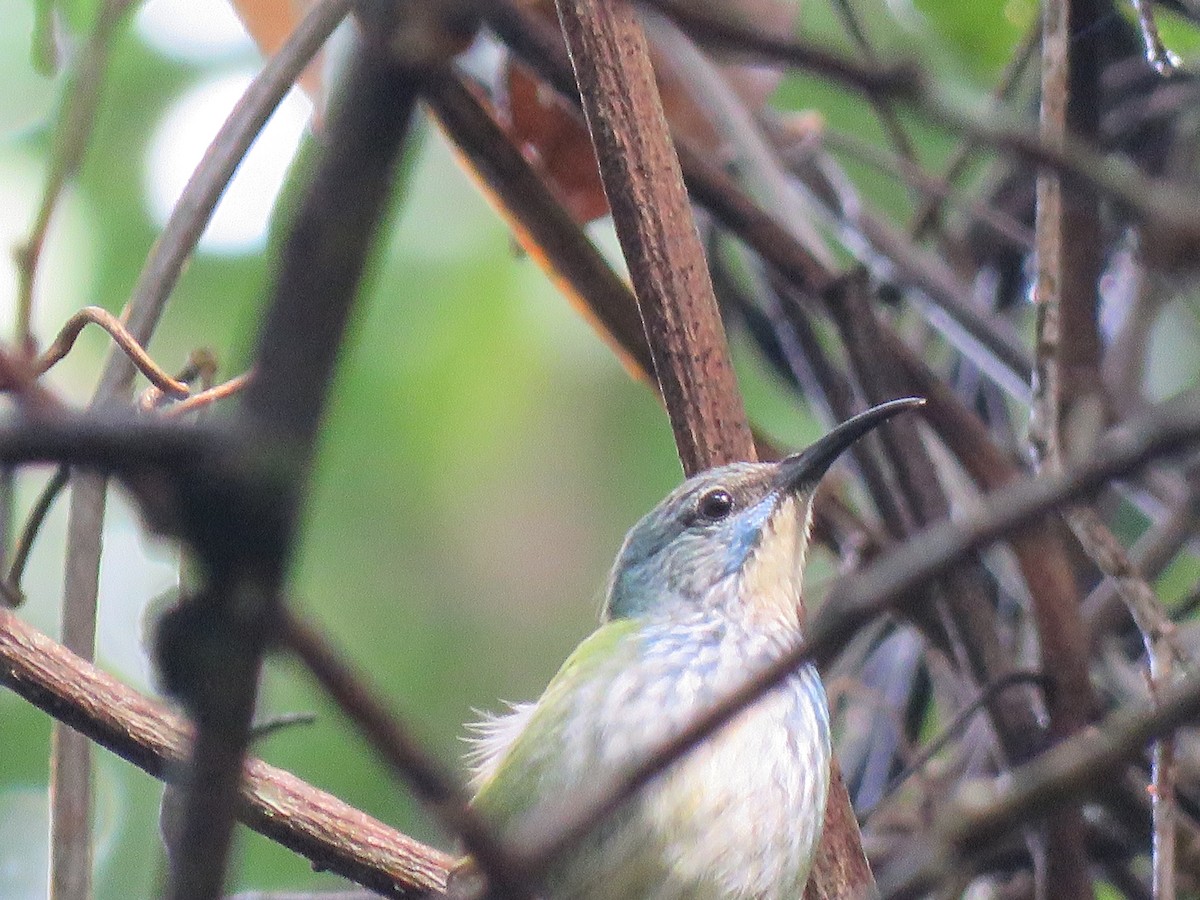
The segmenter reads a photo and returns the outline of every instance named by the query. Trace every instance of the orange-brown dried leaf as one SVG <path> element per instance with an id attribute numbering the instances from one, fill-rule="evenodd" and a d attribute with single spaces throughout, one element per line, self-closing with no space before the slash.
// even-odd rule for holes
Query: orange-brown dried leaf
<path id="1" fill-rule="evenodd" d="M 589 136 L 574 112 L 568 109 L 552 90 L 520 63 L 510 58 L 505 67 L 507 126 L 510 136 L 545 177 L 557 195 L 578 221 L 585 223 L 608 212 Z M 651 42 L 651 55 L 666 116 L 674 131 L 718 160 L 728 157 L 707 105 L 708 99 L 703 92 L 694 90 L 661 48 Z M 759 28 L 781 36 L 790 35 L 798 20 L 798 4 L 793 0 L 721 0 L 726 13 L 752 22 Z M 739 64 L 724 67 L 735 91 L 753 111 L 763 109 L 781 77 L 778 70 Z M 553 0 L 528 0 L 524 5 L 533 13 L 558 26 Z"/>
<path id="2" fill-rule="evenodd" d="M 264 56 L 272 56 L 281 48 L 305 14 L 313 0 L 230 0 L 231 5 Z M 323 86 L 321 54 L 318 54 L 299 77 L 297 84 L 315 101 L 323 95 Z"/>
<path id="3" fill-rule="evenodd" d="M 555 195 L 577 222 L 586 223 L 606 214 L 608 207 L 589 135 L 555 91 L 519 62 L 511 59 L 507 65 L 505 82 L 507 95 L 505 128 L 514 143 L 543 177 Z"/>

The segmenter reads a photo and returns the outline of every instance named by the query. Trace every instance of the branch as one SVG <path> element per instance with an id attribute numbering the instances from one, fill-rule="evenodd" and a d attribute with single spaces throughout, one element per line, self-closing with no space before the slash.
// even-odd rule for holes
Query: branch
<path id="1" fill-rule="evenodd" d="M 1167 76 L 1174 74 L 1178 65 L 1178 60 L 1172 52 L 1165 47 L 1158 30 L 1150 0 L 1130 0 L 1135 10 L 1145 49 L 1146 58 L 1160 75 Z"/>
<path id="2" fill-rule="evenodd" d="M 885 97 L 877 93 L 869 93 L 866 98 L 874 110 L 900 161 L 915 171 L 921 171 L 918 156 L 912 140 L 894 108 Z M 833 6 L 845 32 L 851 39 L 866 63 L 876 69 L 880 67 L 880 60 L 874 47 L 868 38 L 860 18 L 850 0 L 835 0 Z"/>
<path id="3" fill-rule="evenodd" d="M 222 400 L 227 399 L 243 391 L 253 378 L 253 372 L 246 372 L 217 385 L 200 391 L 187 397 L 179 402 L 171 405 L 161 411 L 161 415 L 165 418 L 175 418 L 198 411 Z"/>
<path id="4" fill-rule="evenodd" d="M 447 74 L 430 80 L 423 95 L 442 128 L 467 161 L 493 201 L 503 210 L 506 220 L 557 285 L 604 338 L 635 378 L 653 384 L 653 363 L 635 298 L 628 285 L 620 278 L 501 129 L 473 92 L 458 78 Z"/>
<path id="5" fill-rule="evenodd" d="M 1200 682 L 1194 681 L 1167 690 L 1155 704 L 1114 712 L 1098 725 L 1090 727 L 1046 752 L 1036 760 L 1007 774 L 1003 788 L 968 785 L 961 789 L 953 810 L 946 815 L 939 831 L 946 846 L 956 855 L 967 856 L 976 854 L 1022 822 L 1044 814 L 1087 795 L 1101 792 L 1130 759 L 1141 751 L 1149 741 L 1173 731 L 1200 716 Z"/>
<path id="6" fill-rule="evenodd" d="M 930 209 L 930 221 L 934 221 L 941 208 L 947 204 L 959 207 L 972 220 L 989 231 L 996 239 L 1025 250 L 1033 250 L 1033 236 L 1031 230 L 1014 216 L 984 199 L 977 198 L 955 188 L 949 178 L 932 175 L 903 156 L 892 155 L 850 132 L 826 127 L 819 136 L 823 144 L 904 181 L 922 201 L 921 209 Z M 788 153 L 790 166 L 796 167 L 807 150 L 801 149 Z"/>
<path id="7" fill-rule="evenodd" d="M 64 103 L 55 132 L 46 186 L 29 238 L 15 253 L 18 264 L 17 337 L 25 353 L 32 355 L 35 349 L 32 322 L 35 281 L 46 234 L 64 188 L 82 164 L 94 130 L 114 40 L 131 4 L 128 0 L 105 0 L 96 11 L 92 31 L 69 73 Z M 71 733 L 55 727 L 52 734 L 50 761 L 50 895 L 57 900 L 84 900 L 92 893 L 92 806 L 90 746 Z M 94 655 L 100 529 L 103 522 L 103 503 L 89 498 L 86 485 L 81 496 L 72 498 L 61 614 L 61 634 L 68 647 L 89 659 Z M 11 515 L 12 494 L 7 491 L 1 500 L 6 518 Z M 5 479 L 4 488 L 11 488 L 11 479 Z M 7 530 L 1 537 L 7 545 Z"/>
<path id="8" fill-rule="evenodd" d="M 418 896 L 441 893 L 453 858 L 403 835 L 286 772 L 255 759 L 246 760 L 237 815 L 247 826 L 311 860 L 316 868 L 329 870 L 388 896 Z M 154 777 L 167 781 L 179 775 L 187 759 L 192 729 L 173 712 L 135 692 L 24 623 L 8 611 L 0 610 L 0 682 L 37 707 Z"/>
<path id="9" fill-rule="evenodd" d="M 234 429 L 247 443 L 241 458 L 274 497 L 241 498 L 226 485 L 212 485 L 215 496 L 201 496 L 195 503 L 202 539 L 195 548 L 210 571 L 211 591 L 178 609 L 162 649 L 176 673 L 187 673 L 173 684 L 199 724 L 185 791 L 179 852 L 174 860 L 169 896 L 177 900 L 204 900 L 219 895 L 227 863 L 242 760 L 247 748 L 262 659 L 279 611 L 278 591 L 286 568 L 309 463 L 339 347 L 378 222 L 383 213 L 418 92 L 422 72 L 392 58 L 383 33 L 369 35 L 352 62 L 339 105 L 331 118 L 326 147 L 282 251 L 273 299 L 260 332 L 254 379 L 246 388 Z"/>
<path id="10" fill-rule="evenodd" d="M 172 377 L 154 361 L 118 318 L 101 307 L 89 306 L 72 315 L 60 330 L 55 339 L 34 363 L 34 374 L 42 375 L 69 353 L 79 335 L 87 324 L 95 324 L 102 328 L 110 335 L 117 346 L 149 381 L 166 395 L 179 399 L 189 396 L 190 390 L 186 384 Z"/>
<path id="11" fill-rule="evenodd" d="M 3 595 L 3 600 L 11 607 L 21 606 L 25 601 L 25 596 L 21 584 L 25 568 L 35 540 L 47 515 L 55 500 L 65 487 L 69 479 L 69 466 L 61 465 L 55 471 L 38 496 L 15 543 L 8 573 L 0 583 L 0 591 Z"/>
<path id="12" fill-rule="evenodd" d="M 68 73 L 64 101 L 54 132 L 49 169 L 41 199 L 30 234 L 15 251 L 18 273 L 17 298 L 17 338 L 23 352 L 34 353 L 35 338 L 32 332 L 32 318 L 35 284 L 41 254 L 52 218 L 67 182 L 80 168 L 89 145 L 101 99 L 113 42 L 133 0 L 106 0 L 98 7 L 92 30 Z"/>
<path id="13" fill-rule="evenodd" d="M 662 393 L 684 467 L 689 474 L 714 465 L 753 458 L 754 451 L 705 260 L 659 98 L 645 40 L 631 5 L 623 0 L 558 0 L 557 4 L 606 193 L 630 273 Z"/>

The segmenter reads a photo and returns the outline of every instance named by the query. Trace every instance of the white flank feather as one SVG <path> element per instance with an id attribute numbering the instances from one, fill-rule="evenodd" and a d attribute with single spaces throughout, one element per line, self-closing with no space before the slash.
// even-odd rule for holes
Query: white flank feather
<path id="1" fill-rule="evenodd" d="M 500 713 L 472 710 L 482 718 L 465 726 L 469 734 L 462 739 L 470 746 L 464 757 L 469 770 L 469 786 L 474 794 L 494 775 L 497 767 L 513 743 L 525 727 L 536 706 L 534 702 L 507 703 L 508 712 Z"/>

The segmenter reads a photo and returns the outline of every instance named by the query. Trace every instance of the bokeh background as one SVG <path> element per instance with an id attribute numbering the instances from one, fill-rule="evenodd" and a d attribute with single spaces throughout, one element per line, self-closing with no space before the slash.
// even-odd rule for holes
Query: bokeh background
<path id="1" fill-rule="evenodd" d="M 339 370 L 292 582 L 294 596 L 386 693 L 436 755 L 457 766 L 463 723 L 480 710 L 535 696 L 573 646 L 594 624 L 608 567 L 626 528 L 681 478 L 668 426 L 650 391 L 630 380 L 607 349 L 515 244 L 427 122 L 415 147 Z M 198 156 L 261 61 L 224 0 L 148 0 L 118 40 L 95 134 L 83 170 L 60 205 L 39 280 L 34 323 L 44 343 L 77 308 L 93 303 L 118 312 L 159 229 Z M 272 210 L 296 149 L 305 141 L 308 101 L 291 96 L 253 151 L 168 307 L 150 351 L 171 370 L 197 346 L 214 349 L 228 377 L 247 359 L 270 274 Z M 261 755 L 424 841 L 446 842 L 297 668 L 274 659 L 263 691 L 263 716 L 311 710 L 317 723 L 282 731 L 257 746 Z M 919 56 L 952 89 L 982 94 L 1038 12 L 1034 0 L 862 3 L 885 50 Z M 27 233 L 42 187 L 63 78 L 38 75 L 30 63 L 32 0 L 0 0 L 0 247 L 11 248 Z M 45 896 L 49 719 L 8 692 L 0 694 L 0 895 L 15 900 Z M 146 533 L 119 494 L 110 502 L 100 600 L 99 663 L 141 690 L 154 690 L 142 640 L 144 608 L 177 581 L 178 553 Z M 101 899 L 152 896 L 164 871 L 155 829 L 160 786 L 111 754 L 97 753 L 97 890 Z M 784 444 L 803 443 L 820 427 L 775 384 L 734 335 L 739 372 L 753 419 Z M 232 889 L 301 887 L 336 883 L 286 851 L 242 830 Z M 20 615 L 56 634 L 66 505 L 60 499 L 38 543 L 25 584 L 30 601 Z M 818 109 L 828 121 L 869 141 L 883 143 L 876 122 L 861 103 L 807 78 L 789 77 L 773 98 L 784 109 Z M 87 400 L 108 344 L 99 330 L 86 332 L 49 381 L 75 403 Z M 907 208 L 908 194 L 891 179 L 847 161 L 866 198 L 891 213 Z M 808 3 L 803 32 L 844 47 L 842 33 L 824 5 Z M 14 319 L 15 274 L 7 251 L 0 254 L 0 330 Z M 948 155 L 953 138 L 918 128 L 916 137 L 931 162 Z M 1184 58 L 1196 50 L 1166 17 L 1163 35 Z M 46 475 L 22 476 L 19 507 L 24 511 Z M 616 243 L 602 221 L 592 233 L 610 252 Z M 830 572 L 818 559 L 815 584 Z"/>

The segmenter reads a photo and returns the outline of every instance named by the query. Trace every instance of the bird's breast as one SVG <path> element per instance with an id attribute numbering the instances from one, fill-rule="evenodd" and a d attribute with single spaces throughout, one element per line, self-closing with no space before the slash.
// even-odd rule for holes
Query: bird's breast
<path id="1" fill-rule="evenodd" d="M 664 897 L 797 897 L 802 891 L 823 821 L 830 755 L 828 713 L 823 689 L 815 669 L 805 667 L 686 755 L 631 804 L 610 839 L 634 856 L 653 855 L 632 868 L 660 869 Z M 625 670 L 601 703 L 606 726 L 598 736 L 605 767 L 618 771 L 650 752 L 787 650 L 788 642 L 775 635 L 739 631 L 725 623 L 688 634 L 676 627 L 667 635 L 648 634 L 638 664 Z"/>

